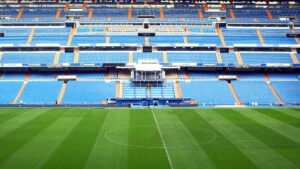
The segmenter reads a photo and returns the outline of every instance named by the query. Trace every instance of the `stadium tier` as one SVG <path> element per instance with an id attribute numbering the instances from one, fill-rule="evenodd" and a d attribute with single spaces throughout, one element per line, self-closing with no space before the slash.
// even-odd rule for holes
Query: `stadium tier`
<path id="1" fill-rule="evenodd" d="M 1 96 L 0 102 L 1 106 L 22 106 L 31 105 L 64 106 L 68 105 L 107 106 L 149 105 L 164 106 L 281 106 L 299 105 L 300 101 L 298 96 L 300 64 L 300 25 L 298 21 L 300 4 L 280 1 L 269 2 L 223 1 L 155 1 L 93 1 L 41 1 L 14 0 L 0 2 L 0 79 L 1 91 L 6 96 Z"/>
<path id="2" fill-rule="evenodd" d="M 300 0 L 0 0 L 0 169 L 300 169 L 300 7 Z"/>

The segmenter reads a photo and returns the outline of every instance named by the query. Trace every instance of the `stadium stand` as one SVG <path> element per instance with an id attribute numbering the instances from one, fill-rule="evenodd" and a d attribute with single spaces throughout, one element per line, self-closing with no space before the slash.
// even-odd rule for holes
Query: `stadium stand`
<path id="1" fill-rule="evenodd" d="M 58 97 L 59 91 L 62 86 L 63 82 L 61 80 L 60 82 L 54 81 L 34 81 L 30 82 L 27 82 L 27 84 L 18 101 L 19 103 L 26 104 L 55 104 Z"/>
<path id="2" fill-rule="evenodd" d="M 293 82 L 295 81 L 273 81 L 271 82 L 275 89 L 283 100 L 284 102 L 292 104 L 296 104 L 299 103 L 300 99 L 300 95 L 299 97 L 300 92 L 299 89 L 300 89 L 300 85 L 299 81 Z"/>
<path id="3" fill-rule="evenodd" d="M 104 100 L 111 97 L 115 97 L 116 84 L 117 83 L 113 82 L 108 83 L 103 81 L 71 81 L 67 83 L 67 85 L 62 101 L 62 103 L 67 104 L 100 104 Z M 106 89 L 104 90 L 101 89 Z"/>
<path id="4" fill-rule="evenodd" d="M 12 103 L 17 94 L 23 83 L 22 82 L 10 81 L 6 81 L 4 82 L 0 82 L 0 93 L 1 91 L 0 100 L 0 104 L 8 104 Z"/>
<path id="5" fill-rule="evenodd" d="M 233 81 L 232 83 L 238 95 L 238 96 L 242 103 L 247 104 L 255 104 L 253 103 L 262 104 L 269 104 L 278 102 L 278 101 L 270 89 L 265 81 Z"/>
<path id="6" fill-rule="evenodd" d="M 281 1 L 274 3 L 237 1 L 225 3 L 217 1 L 201 2 L 197 0 L 193 1 L 150 1 L 146 3 L 142 2 L 117 1 L 54 1 L 4 1 L 0 3 L 0 105 L 13 106 L 40 105 L 63 106 L 67 105 L 118 106 L 138 105 L 181 106 L 268 106 L 299 105 L 300 55 L 300 26 L 298 20 L 300 16 L 300 3 L 296 1 L 291 5 Z"/>
<path id="7" fill-rule="evenodd" d="M 184 97 L 189 97 L 193 98 L 200 104 L 226 104 L 235 104 L 236 101 L 235 101 L 234 97 L 230 91 L 227 82 L 217 81 L 193 81 L 189 82 L 182 82 L 180 83 L 183 96 Z"/>

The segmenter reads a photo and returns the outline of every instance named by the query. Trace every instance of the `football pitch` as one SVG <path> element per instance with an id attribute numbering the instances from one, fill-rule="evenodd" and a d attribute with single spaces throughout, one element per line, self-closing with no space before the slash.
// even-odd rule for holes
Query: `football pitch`
<path id="1" fill-rule="evenodd" d="M 11 109 L 0 109 L 0 169 L 134 169 L 255 169 L 293 169 L 300 168 L 300 108 L 213 108 L 193 109 L 116 109 L 72 108 L 68 109 L 60 108 L 49 108 L 19 109 L 13 108 Z"/>

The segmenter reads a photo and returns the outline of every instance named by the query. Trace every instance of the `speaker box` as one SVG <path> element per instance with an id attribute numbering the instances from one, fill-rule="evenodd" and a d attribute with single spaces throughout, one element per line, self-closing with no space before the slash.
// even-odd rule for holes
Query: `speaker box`
<path id="1" fill-rule="evenodd" d="M 143 46 L 143 52 L 152 52 L 152 46 Z"/>
<path id="2" fill-rule="evenodd" d="M 67 27 L 75 28 L 75 22 L 67 22 L 66 24 L 66 28 Z"/>
<path id="3" fill-rule="evenodd" d="M 74 53 L 74 48 L 67 47 L 66 49 L 65 47 L 65 53 Z"/>
<path id="4" fill-rule="evenodd" d="M 220 48 L 220 53 L 228 53 L 229 52 L 229 48 Z"/>
<path id="5" fill-rule="evenodd" d="M 144 23 L 144 28 L 147 29 L 149 28 L 149 23 Z"/>

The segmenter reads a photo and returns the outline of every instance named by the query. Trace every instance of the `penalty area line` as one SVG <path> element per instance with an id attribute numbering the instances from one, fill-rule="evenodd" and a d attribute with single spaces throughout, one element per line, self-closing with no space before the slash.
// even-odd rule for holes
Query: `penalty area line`
<path id="1" fill-rule="evenodd" d="M 158 124 L 158 121 L 157 120 L 154 112 L 153 109 L 151 109 L 152 113 L 153 116 L 157 127 L 158 131 L 160 135 L 161 141 L 162 139 L 163 146 L 165 150 L 167 156 L 171 169 L 173 169 L 173 165 L 167 149 L 166 145 L 161 132 L 160 128 Z"/>

